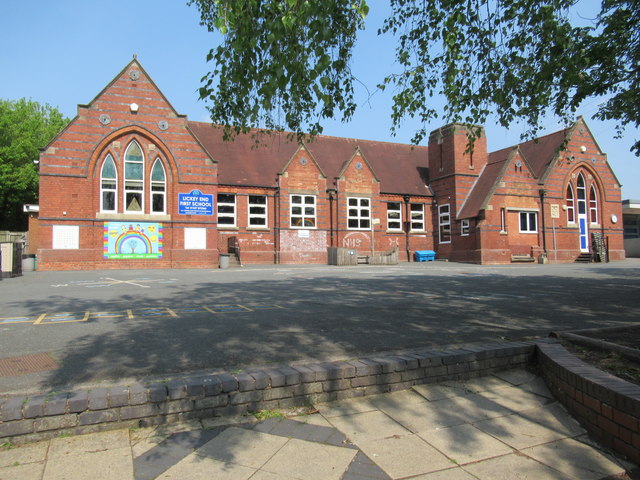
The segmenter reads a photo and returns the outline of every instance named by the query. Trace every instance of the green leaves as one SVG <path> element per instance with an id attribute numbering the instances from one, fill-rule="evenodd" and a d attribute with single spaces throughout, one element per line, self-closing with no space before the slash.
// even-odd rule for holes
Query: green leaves
<path id="1" fill-rule="evenodd" d="M 53 138 L 68 122 L 57 109 L 30 100 L 22 99 L 15 101 L 0 99 L 0 230 L 21 230 L 26 228 L 27 218 L 22 212 L 22 204 L 37 201 L 38 179 L 37 169 L 33 162 L 39 158 L 39 150 L 47 145 Z"/>
<path id="2" fill-rule="evenodd" d="M 424 124 L 412 140 L 419 143 L 430 123 L 459 122 L 483 125 L 491 114 L 505 127 L 516 121 L 527 122 L 531 136 L 540 128 L 541 120 L 551 113 L 569 124 L 586 98 L 601 97 L 604 103 L 596 116 L 619 121 L 619 127 L 629 124 L 639 126 L 640 56 L 640 0 L 605 0 L 595 26 L 572 26 L 569 12 L 579 0 L 390 0 L 391 12 L 378 33 L 391 36 L 396 43 L 397 71 L 387 72 L 378 89 L 393 88 L 395 95 L 391 114 L 394 133 L 406 117 L 418 117 Z M 369 7 L 364 0 L 190 0 L 200 11 L 202 24 L 223 34 L 225 41 L 206 56 L 214 64 L 213 71 L 204 78 L 199 97 L 209 102 L 212 122 L 239 128 L 227 131 L 247 130 L 249 126 L 291 130 L 299 134 L 320 132 L 323 119 L 339 114 L 347 121 L 356 109 L 350 63 L 358 31 L 362 29 Z M 443 96 L 447 101 L 443 110 L 433 109 L 433 96 Z M 640 155 L 640 142 L 632 147 Z"/>
<path id="3" fill-rule="evenodd" d="M 225 35 L 223 44 L 213 49 L 206 58 L 214 64 L 212 72 L 206 76 L 199 91 L 200 98 L 207 101 L 213 123 L 246 129 L 252 127 L 282 130 L 288 129 L 300 134 L 321 132 L 321 119 L 331 117 L 339 110 L 345 119 L 351 116 L 355 108 L 350 61 L 357 31 L 364 26 L 363 19 L 369 9 L 364 1 L 320 0 L 192 0 L 200 11 L 202 23 L 212 30 L 217 30 Z M 238 129 L 228 128 L 231 136 Z M 227 26 L 229 30 L 223 31 L 221 25 Z"/>

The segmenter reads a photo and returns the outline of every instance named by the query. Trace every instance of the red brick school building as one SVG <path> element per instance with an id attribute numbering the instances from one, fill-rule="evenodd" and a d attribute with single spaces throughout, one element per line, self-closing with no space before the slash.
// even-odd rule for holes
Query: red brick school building
<path id="1" fill-rule="evenodd" d="M 30 219 L 30 239 L 38 259 L 38 269 L 217 268 L 221 254 L 239 255 L 242 263 L 327 263 L 333 246 L 363 259 L 396 254 L 400 262 L 412 259 L 416 251 L 435 250 L 437 258 L 476 263 L 506 263 L 547 258 L 551 262 L 573 262 L 582 254 L 615 260 L 624 258 L 620 184 L 583 119 L 579 119 L 571 128 L 489 154 L 484 135 L 476 141 L 473 152 L 467 152 L 467 131 L 463 125 L 447 125 L 431 133 L 428 147 L 324 136 L 300 143 L 284 134 L 241 135 L 229 143 L 222 140 L 222 129 L 206 123 L 194 122 L 177 113 L 135 58 L 87 105 L 79 105 L 77 117 L 41 152 L 39 217 Z"/>

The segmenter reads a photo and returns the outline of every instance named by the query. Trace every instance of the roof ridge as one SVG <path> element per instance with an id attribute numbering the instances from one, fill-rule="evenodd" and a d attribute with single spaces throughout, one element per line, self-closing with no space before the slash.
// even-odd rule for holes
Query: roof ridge
<path id="1" fill-rule="evenodd" d="M 394 142 L 379 140 L 373 140 L 351 137 L 347 137 L 331 135 L 318 134 L 313 138 L 321 138 L 343 140 L 349 140 L 361 142 L 378 143 L 389 145 L 395 145 L 409 147 L 415 147 L 428 149 L 428 145 L 413 145 L 409 143 Z M 273 133 L 282 134 L 288 134 L 298 135 L 294 132 L 282 130 L 271 130 L 264 128 L 250 127 L 250 131 L 263 132 L 269 134 Z M 188 123 L 193 123 L 207 125 L 213 127 L 224 128 L 224 126 L 207 122 L 188 120 Z"/>

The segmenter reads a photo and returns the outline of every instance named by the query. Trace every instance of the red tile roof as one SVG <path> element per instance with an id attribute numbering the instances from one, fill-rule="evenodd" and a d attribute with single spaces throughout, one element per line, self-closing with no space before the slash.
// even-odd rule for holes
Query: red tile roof
<path id="1" fill-rule="evenodd" d="M 351 158 L 358 147 L 381 183 L 380 188 L 382 193 L 389 193 L 431 196 L 430 189 L 426 186 L 428 161 L 427 147 L 319 135 L 305 145 L 327 177 L 328 186 L 333 185 L 333 180 L 340 172 L 345 162 Z M 248 185 L 272 187 L 276 186 L 276 177 L 300 146 L 295 139 L 289 141 L 287 133 L 277 132 L 255 136 L 251 134 L 242 134 L 229 141 L 223 141 L 223 129 L 206 123 L 189 121 L 189 127 L 214 160 L 218 162 L 218 176 L 220 184 L 241 186 Z"/>
<path id="2" fill-rule="evenodd" d="M 496 184 L 500 181 L 505 163 L 509 159 L 512 152 L 519 148 L 524 159 L 531 168 L 535 178 L 540 179 L 549 167 L 566 140 L 569 129 L 565 129 L 521 144 L 505 148 L 489 154 L 488 162 L 474 185 L 457 217 L 458 219 L 476 217 L 492 194 Z"/>

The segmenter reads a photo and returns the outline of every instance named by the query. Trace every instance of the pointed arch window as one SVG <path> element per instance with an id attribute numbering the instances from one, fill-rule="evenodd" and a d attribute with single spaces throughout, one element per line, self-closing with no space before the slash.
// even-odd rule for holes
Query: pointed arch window
<path id="1" fill-rule="evenodd" d="M 589 201 L 589 213 L 590 221 L 593 225 L 598 223 L 598 202 L 597 193 L 593 184 L 590 188 Z"/>
<path id="2" fill-rule="evenodd" d="M 125 152 L 124 187 L 125 212 L 144 212 L 144 157 L 141 148 L 135 140 L 130 143 Z"/>
<path id="3" fill-rule="evenodd" d="M 586 215 L 586 189 L 584 177 L 581 173 L 577 180 L 577 199 L 578 215 Z"/>
<path id="4" fill-rule="evenodd" d="M 567 186 L 566 195 L 566 199 L 567 223 L 575 223 L 575 204 L 574 193 L 572 185 L 570 183 Z"/>
<path id="5" fill-rule="evenodd" d="M 101 170 L 100 184 L 101 186 L 101 199 L 100 210 L 103 212 L 117 212 L 117 171 L 115 163 L 111 154 L 107 154 L 103 163 Z"/>
<path id="6" fill-rule="evenodd" d="M 166 176 L 163 164 L 159 157 L 157 158 L 152 168 L 151 175 L 151 213 L 166 213 Z"/>

